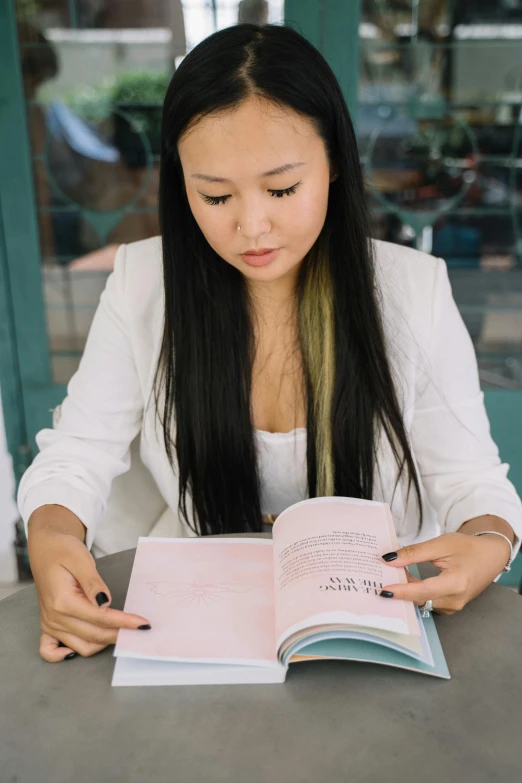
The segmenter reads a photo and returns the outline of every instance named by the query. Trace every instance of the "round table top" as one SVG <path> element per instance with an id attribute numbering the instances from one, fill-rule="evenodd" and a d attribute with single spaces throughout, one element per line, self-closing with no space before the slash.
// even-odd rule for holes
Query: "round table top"
<path id="1" fill-rule="evenodd" d="M 328 778 L 356 783 L 395 782 L 435 783 L 461 781 L 508 783 L 519 780 L 522 761 L 520 730 L 522 667 L 522 599 L 516 593 L 493 583 L 463 610 L 451 616 L 434 615 L 452 679 L 448 681 L 385 666 L 357 662 L 319 661 L 292 665 L 285 683 L 270 685 L 220 685 L 112 688 L 113 644 L 90 659 L 80 657 L 50 665 L 39 657 L 39 616 L 36 590 L 33 584 L 0 602 L 0 781 L 71 783 L 142 783 L 146 781 L 177 783 L 313 783 Z M 98 569 L 112 592 L 114 608 L 123 609 L 135 552 L 134 548 L 96 560 Z M 437 572 L 431 565 L 419 566 L 423 577 Z"/>

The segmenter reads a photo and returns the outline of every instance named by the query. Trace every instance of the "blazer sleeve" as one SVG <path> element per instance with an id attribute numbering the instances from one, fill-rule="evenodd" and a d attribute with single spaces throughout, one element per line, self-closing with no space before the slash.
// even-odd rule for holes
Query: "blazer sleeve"
<path id="1" fill-rule="evenodd" d="M 116 254 L 114 270 L 109 276 L 95 313 L 78 369 L 69 382 L 66 396 L 61 406 L 61 415 L 54 429 L 43 429 L 36 436 L 39 453 L 22 477 L 17 496 L 19 510 L 27 531 L 28 518 L 35 509 L 46 504 L 59 504 L 71 510 L 87 528 L 86 545 L 91 548 L 97 524 L 103 515 L 113 479 L 130 468 L 130 444 L 140 430 L 143 412 L 143 397 L 129 338 L 129 317 L 126 293 L 126 246 L 121 244 Z"/>
<path id="2" fill-rule="evenodd" d="M 437 257 L 435 266 L 428 354 L 428 373 L 416 390 L 411 437 L 422 481 L 431 504 L 437 511 L 442 532 L 455 532 L 466 520 L 486 514 L 496 515 L 506 520 L 515 532 L 515 554 L 520 548 L 522 533 L 522 503 L 512 483 L 507 477 L 510 465 L 501 461 L 498 448 L 490 435 L 490 425 L 484 403 L 484 395 L 480 388 L 477 360 L 471 338 L 453 297 L 446 264 L 443 259 Z"/>

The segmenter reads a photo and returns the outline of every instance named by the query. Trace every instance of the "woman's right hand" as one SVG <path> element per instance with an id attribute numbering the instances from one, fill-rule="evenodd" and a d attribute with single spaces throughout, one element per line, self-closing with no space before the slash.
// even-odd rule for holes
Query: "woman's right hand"
<path id="1" fill-rule="evenodd" d="M 116 642 L 119 628 L 136 629 L 144 625 L 150 627 L 147 619 L 140 616 L 109 608 L 112 598 L 108 588 L 98 573 L 94 558 L 82 541 L 73 535 L 48 528 L 30 531 L 28 542 L 30 564 L 39 599 L 41 631 L 40 656 L 48 662 L 60 662 L 75 652 L 86 658 L 93 655 Z"/>

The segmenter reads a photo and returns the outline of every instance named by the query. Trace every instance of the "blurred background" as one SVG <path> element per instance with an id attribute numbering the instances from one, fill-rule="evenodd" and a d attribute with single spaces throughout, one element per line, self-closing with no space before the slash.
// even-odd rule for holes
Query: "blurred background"
<path id="1" fill-rule="evenodd" d="M 173 71 L 192 48 L 214 31 L 242 22 L 287 24 L 296 28 L 322 52 L 338 77 L 356 126 L 372 212 L 373 236 L 428 251 L 446 260 L 455 297 L 475 347 L 492 433 L 518 492 L 522 493 L 522 0 L 213 0 L 2 0 L 0 15 L 0 385 L 4 423 L 0 420 L 0 598 L 31 578 L 22 526 L 13 501 L 14 488 L 36 452 L 35 432 L 51 423 L 51 410 L 64 398 L 66 384 L 78 365 L 88 330 L 119 244 L 158 235 L 157 204 L 159 133 L 163 96 Z M 522 573 L 520 555 L 511 571 L 500 582 L 517 589 Z"/>

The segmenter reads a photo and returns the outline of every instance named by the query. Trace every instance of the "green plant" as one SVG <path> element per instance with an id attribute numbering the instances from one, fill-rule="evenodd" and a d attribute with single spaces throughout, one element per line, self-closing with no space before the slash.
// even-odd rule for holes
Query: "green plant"
<path id="1" fill-rule="evenodd" d="M 123 72 L 115 76 L 112 91 L 112 98 L 114 103 L 142 103 L 156 105 L 162 105 L 163 101 L 171 76 L 168 72 L 139 70 Z"/>
<path id="2" fill-rule="evenodd" d="M 112 103 L 112 76 L 95 85 L 83 86 L 70 91 L 62 96 L 62 100 L 80 117 L 88 121 L 101 121 L 107 118 L 110 114 Z"/>
<path id="3" fill-rule="evenodd" d="M 120 72 L 106 77 L 96 84 L 77 88 L 63 95 L 62 100 L 69 105 L 73 111 L 85 120 L 100 121 L 108 117 L 115 105 L 124 109 L 125 104 L 140 104 L 144 107 L 161 107 L 171 74 L 163 71 L 139 70 Z"/>
<path id="4" fill-rule="evenodd" d="M 19 0 L 16 4 L 16 17 L 18 22 L 25 22 L 35 17 L 40 10 L 40 2 L 37 0 Z"/>

